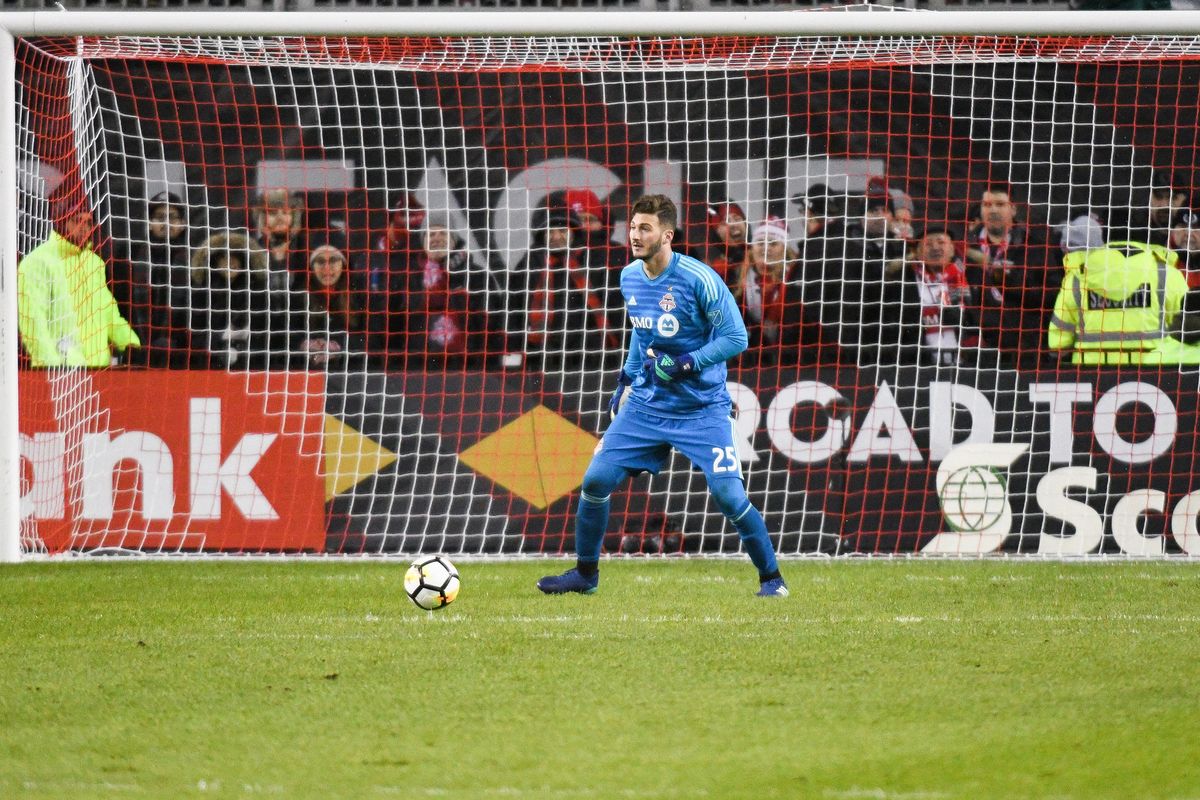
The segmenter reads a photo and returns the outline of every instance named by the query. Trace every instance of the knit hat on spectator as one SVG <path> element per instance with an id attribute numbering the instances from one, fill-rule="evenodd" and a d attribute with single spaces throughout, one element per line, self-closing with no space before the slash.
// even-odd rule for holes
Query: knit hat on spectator
<path id="1" fill-rule="evenodd" d="M 344 264 L 346 260 L 343 251 L 333 244 L 327 243 L 318 246 L 312 249 L 309 256 L 308 262 L 310 266 L 321 255 L 330 255 L 342 260 Z"/>
<path id="2" fill-rule="evenodd" d="M 404 215 L 406 222 L 405 228 L 410 231 L 416 231 L 421 229 L 425 222 L 427 212 L 412 192 L 401 192 L 394 196 L 389 206 L 389 214 L 394 217 L 398 215 Z"/>
<path id="3" fill-rule="evenodd" d="M 774 216 L 769 216 L 762 222 L 753 227 L 752 242 L 756 243 L 771 240 L 781 241 L 786 245 L 790 240 L 786 222 L 781 218 Z"/>
<path id="4" fill-rule="evenodd" d="M 1200 230 L 1200 214 L 1194 210 L 1186 208 L 1182 208 L 1177 211 L 1172 220 L 1172 227 L 1183 227 L 1192 230 Z"/>
<path id="5" fill-rule="evenodd" d="M 706 213 L 707 223 L 713 228 L 726 223 L 731 215 L 736 214 L 743 222 L 746 218 L 746 214 L 740 206 L 732 201 L 724 200 L 715 202 L 709 204 L 706 209 Z"/>
<path id="6" fill-rule="evenodd" d="M 568 189 L 563 196 L 565 205 L 576 217 L 581 219 L 586 214 L 597 218 L 602 221 L 606 221 L 605 209 L 603 204 L 593 191 L 586 189 Z"/>
<path id="7" fill-rule="evenodd" d="M 940 223 L 929 223 L 928 225 L 917 232 L 917 239 L 920 240 L 936 235 L 944 234 L 956 242 L 959 240 L 958 230 Z"/>
<path id="8" fill-rule="evenodd" d="M 792 199 L 815 216 L 823 217 L 827 214 L 829 203 L 829 187 L 823 183 L 817 183 L 810 186 L 804 194 L 796 196 Z"/>
<path id="9" fill-rule="evenodd" d="M 1062 250 L 1066 253 L 1103 247 L 1105 238 L 1102 224 L 1097 216 L 1091 213 L 1083 213 L 1075 216 L 1061 226 L 1059 239 Z"/>
<path id="10" fill-rule="evenodd" d="M 577 229 L 581 226 L 579 219 L 571 209 L 558 207 L 548 208 L 543 207 L 534 212 L 531 228 L 536 232 L 541 232 L 551 228 L 566 228 Z"/>
<path id="11" fill-rule="evenodd" d="M 182 206 L 182 199 L 178 194 L 165 190 L 157 193 L 150 198 L 147 205 L 152 208 L 164 205 L 173 207 Z"/>

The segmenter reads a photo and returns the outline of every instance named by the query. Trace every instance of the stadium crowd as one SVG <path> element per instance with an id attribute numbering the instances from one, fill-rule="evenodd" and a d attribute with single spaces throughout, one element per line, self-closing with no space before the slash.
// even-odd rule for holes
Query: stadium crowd
<path id="1" fill-rule="evenodd" d="M 51 198 L 53 234 L 22 260 L 19 272 L 20 329 L 28 366 L 100 366 L 118 363 L 190 369 L 309 369 L 579 368 L 596 353 L 620 353 L 626 333 L 618 278 L 629 257 L 619 229 L 623 215 L 586 188 L 552 193 L 534 214 L 528 251 L 511 270 L 497 268 L 467 248 L 469 237 L 407 192 L 394 197 L 368 251 L 350 249 L 344 226 L 310 226 L 305 196 L 282 189 L 263 191 L 247 211 L 248 229 L 198 230 L 182 197 L 163 191 L 145 201 L 143 222 L 124 258 L 112 256 L 80 191 Z M 1200 287 L 1200 218 L 1185 192 L 1160 179 L 1143 210 L 1108 223 L 1092 209 L 1071 210 L 1057 227 L 1027 221 L 1021 200 L 1006 183 L 987 184 L 974 197 L 970 222 L 962 228 L 914 219 L 915 203 L 903 189 L 875 176 L 860 195 L 847 195 L 817 183 L 792 200 L 793 216 L 750 220 L 740 204 L 723 198 L 705 205 L 703 221 L 684 232 L 682 250 L 708 263 L 726 281 L 742 310 L 751 340 L 741 366 L 891 365 L 994 365 L 1034 370 L 1072 361 L 1086 363 L 1148 363 L 1153 329 L 1185 345 L 1155 363 L 1198 363 L 1196 298 Z M 1122 241 L 1129 264 L 1142 252 L 1168 276 L 1126 266 L 1119 280 L 1088 266 L 1088 251 Z M 1134 321 L 1132 307 L 1144 309 L 1139 330 L 1097 332 L 1095 313 L 1117 309 Z M 83 263 L 86 280 L 67 275 Z M 1152 286 L 1140 295 L 1125 285 Z"/>

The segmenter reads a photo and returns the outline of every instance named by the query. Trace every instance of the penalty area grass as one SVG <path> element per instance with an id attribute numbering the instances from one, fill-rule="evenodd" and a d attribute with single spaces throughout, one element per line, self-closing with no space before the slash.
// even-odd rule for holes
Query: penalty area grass
<path id="1" fill-rule="evenodd" d="M 748 561 L 621 560 L 604 563 L 597 595 L 544 597 L 533 586 L 538 576 L 567 568 L 562 561 L 460 562 L 463 592 L 452 606 L 435 614 L 417 610 L 402 593 L 405 561 L 33 563 L 0 567 L 0 604 L 6 610 L 0 660 L 0 797 L 615 798 L 1194 798 L 1200 796 L 1200 687 L 1200 565 L 1174 562 L 1111 563 L 810 561 L 784 562 L 791 598 L 760 600 Z"/>

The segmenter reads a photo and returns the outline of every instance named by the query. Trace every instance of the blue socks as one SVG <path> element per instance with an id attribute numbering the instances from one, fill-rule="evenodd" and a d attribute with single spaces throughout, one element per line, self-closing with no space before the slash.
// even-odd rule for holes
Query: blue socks
<path id="1" fill-rule="evenodd" d="M 718 506 L 737 530 L 744 549 L 759 572 L 760 580 L 766 580 L 779 576 L 775 552 L 762 515 L 753 505 L 746 494 L 744 485 L 740 479 L 726 479 L 717 481 L 710 481 L 709 488 Z"/>
<path id="2" fill-rule="evenodd" d="M 628 475 L 626 469 L 594 459 L 585 474 L 576 511 L 575 526 L 575 547 L 578 571 L 587 577 L 596 574 L 604 536 L 607 530 L 611 493 Z M 718 506 L 737 530 L 743 546 L 762 580 L 779 577 L 778 565 L 773 544 L 770 539 L 763 517 L 750 501 L 740 480 L 722 480 L 710 484 L 710 490 Z"/>
<path id="3" fill-rule="evenodd" d="M 610 506 L 609 496 L 597 498 L 581 492 L 576 513 L 575 528 L 575 548 L 582 574 L 589 563 L 593 571 L 599 560 L 603 538 L 606 533 Z"/>
<path id="4" fill-rule="evenodd" d="M 589 576 L 596 573 L 604 536 L 607 530 L 610 506 L 610 494 L 629 475 L 625 468 L 607 463 L 599 459 L 593 459 L 584 476 L 576 512 L 575 529 L 575 549 L 580 573 Z"/>
<path id="5" fill-rule="evenodd" d="M 779 576 L 777 560 L 773 545 L 769 537 L 764 520 L 761 514 L 747 499 L 742 510 L 737 514 L 729 517 L 737 530 L 743 546 L 763 580 Z"/>

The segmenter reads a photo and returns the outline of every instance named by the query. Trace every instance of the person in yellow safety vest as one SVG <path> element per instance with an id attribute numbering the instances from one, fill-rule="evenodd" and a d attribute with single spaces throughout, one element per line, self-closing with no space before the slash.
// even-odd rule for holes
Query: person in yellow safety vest
<path id="1" fill-rule="evenodd" d="M 36 247 L 19 262 L 17 271 L 18 325 L 21 340 L 33 367 L 107 367 L 113 363 L 113 351 L 142 346 L 138 336 L 121 314 L 107 284 L 105 262 L 93 249 L 94 219 L 81 194 L 74 193 L 54 199 L 51 204 L 53 228 L 48 239 Z"/>
<path id="2" fill-rule="evenodd" d="M 1050 322 L 1047 344 L 1051 350 L 1072 351 L 1071 361 L 1076 364 L 1121 365 L 1200 364 L 1200 346 L 1184 342 L 1200 333 L 1200 321 L 1188 320 L 1181 310 L 1188 289 L 1187 280 L 1176 264 L 1179 256 L 1161 246 L 1137 242 L 1113 242 L 1104 247 L 1073 252 L 1064 257 L 1065 275 Z"/>

